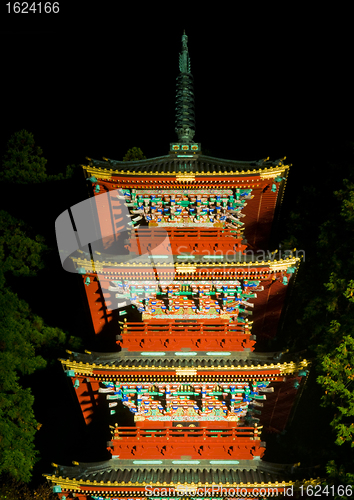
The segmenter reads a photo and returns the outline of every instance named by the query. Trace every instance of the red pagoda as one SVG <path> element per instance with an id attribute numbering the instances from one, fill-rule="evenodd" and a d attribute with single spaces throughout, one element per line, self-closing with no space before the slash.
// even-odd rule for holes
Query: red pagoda
<path id="1" fill-rule="evenodd" d="M 179 62 L 180 74 L 177 79 L 176 118 L 177 142 L 170 144 L 169 155 L 145 160 L 122 162 L 104 158 L 102 162 L 90 159 L 83 169 L 91 198 L 59 216 L 56 224 L 58 243 L 64 268 L 79 273 L 91 314 L 93 330 L 97 336 L 116 335 L 117 351 L 108 353 L 87 352 L 83 354 L 71 352 L 61 361 L 66 374 L 72 381 L 85 421 L 89 425 L 98 405 L 105 405 L 112 418 L 123 404 L 134 415 L 134 426 L 124 426 L 117 420 L 111 428 L 111 439 L 106 445 L 113 458 L 107 461 L 55 467 L 55 473 L 46 475 L 61 500 L 129 499 L 184 497 L 245 497 L 260 498 L 289 492 L 304 482 L 293 465 L 279 465 L 262 461 L 266 445 L 261 438 L 262 430 L 277 432 L 284 430 L 297 395 L 308 374 L 308 361 L 282 352 L 257 352 L 257 345 L 265 346 L 276 334 L 288 288 L 294 280 L 301 258 L 293 254 L 283 256 L 268 251 L 269 237 L 282 200 L 289 168 L 281 159 L 244 162 L 219 159 L 203 155 L 200 144 L 193 141 L 195 130 L 193 81 L 187 45 L 188 37 L 184 34 Z M 63 252 L 62 237 L 70 232 L 70 246 Z"/>

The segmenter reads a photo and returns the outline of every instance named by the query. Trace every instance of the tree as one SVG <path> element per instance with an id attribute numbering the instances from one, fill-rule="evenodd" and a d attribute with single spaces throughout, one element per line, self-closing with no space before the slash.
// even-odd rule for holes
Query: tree
<path id="1" fill-rule="evenodd" d="M 22 130 L 13 134 L 10 138 L 7 144 L 7 150 L 3 158 L 0 174 L 0 180 L 22 185 L 29 184 L 38 184 L 43 182 L 67 179 L 72 177 L 76 165 L 70 165 L 66 167 L 66 174 L 48 175 L 46 169 L 47 160 L 43 156 L 43 152 L 41 148 L 35 145 L 33 134 L 25 130 Z"/>
<path id="2" fill-rule="evenodd" d="M 135 161 L 139 160 L 146 159 L 141 149 L 136 147 L 132 147 L 134 148 L 129 149 L 123 158 L 123 161 Z"/>
<path id="3" fill-rule="evenodd" d="M 20 184 L 35 183 L 39 183 L 47 180 L 46 166 L 47 160 L 43 157 L 43 153 L 40 147 L 36 147 L 33 135 L 25 130 L 21 130 L 11 136 L 7 144 L 7 151 L 3 159 L 1 175 L 2 180 L 11 181 Z"/>
<path id="4" fill-rule="evenodd" d="M 326 469 L 327 475 L 327 484 L 330 486 L 334 484 L 337 485 L 344 485 L 344 489 L 347 485 L 354 485 L 354 473 L 351 471 L 347 473 L 346 468 L 342 465 L 338 467 L 334 460 L 331 460 L 327 465 Z M 349 498 L 352 498 L 352 495 L 345 496 L 344 494 L 339 495 L 335 493 L 334 496 L 334 500 L 349 500 Z M 352 471 L 352 463 L 349 466 Z M 345 488 L 343 492 L 345 493 Z"/>
<path id="5" fill-rule="evenodd" d="M 287 329 L 289 335 L 288 348 L 295 350 L 307 349 L 307 357 L 313 359 L 313 370 L 317 370 L 317 382 L 322 392 L 321 405 L 328 408 L 328 424 L 333 430 L 333 446 L 326 450 L 330 459 L 327 465 L 327 484 L 352 484 L 354 477 L 352 473 L 354 438 L 354 334 L 354 255 L 352 245 L 352 236 L 354 232 L 354 184 L 353 180 L 354 144 L 343 144 L 336 154 L 337 163 L 326 167 L 326 171 L 336 173 L 326 177 L 321 184 L 316 183 L 319 165 L 316 166 L 314 179 L 306 186 L 307 178 L 302 180 L 305 185 L 300 187 L 297 210 L 292 214 L 289 226 L 290 234 L 285 235 L 285 240 L 300 248 L 306 248 L 306 260 L 300 267 L 292 299 L 292 307 L 295 311 Z M 346 151 L 340 162 L 337 157 Z M 319 228 L 314 230 L 314 224 Z"/>
<path id="6" fill-rule="evenodd" d="M 321 362 L 321 369 L 325 374 L 318 377 L 318 383 L 322 385 L 324 390 L 324 394 L 322 398 L 324 407 L 328 405 L 335 407 L 335 413 L 331 425 L 336 435 L 336 445 L 342 445 L 346 442 L 350 443 L 351 447 L 354 447 L 354 353 L 354 339 L 350 335 L 346 335 L 339 346 L 335 348 L 332 353 L 324 356 Z"/>
<path id="7" fill-rule="evenodd" d="M 5 285 L 5 273 L 10 272 L 17 276 L 33 276 L 38 270 L 43 268 L 43 264 L 41 258 L 41 254 L 47 250 L 43 237 L 36 235 L 33 239 L 26 234 L 26 225 L 21 221 L 13 217 L 5 211 L 0 210 L 0 260 L 1 264 L 0 273 L 0 285 Z"/>
<path id="8" fill-rule="evenodd" d="M 4 475 L 0 477 L 0 500 L 58 500 L 58 495 L 54 493 L 48 484 L 43 484 L 32 490 L 28 485 L 21 482 L 15 480 L 8 476 Z"/>
<path id="9" fill-rule="evenodd" d="M 0 358 L 0 474 L 8 474 L 16 480 L 26 482 L 30 480 L 33 466 L 37 458 L 34 442 L 34 437 L 39 425 L 35 418 L 31 390 L 21 385 L 21 378 L 45 367 L 47 362 L 43 354 L 47 357 L 50 350 L 65 346 L 67 336 L 62 330 L 45 325 L 43 319 L 33 314 L 27 303 L 20 299 L 6 284 L 7 275 L 11 274 L 25 278 L 36 274 L 43 266 L 41 256 L 46 247 L 41 237 L 37 236 L 32 238 L 26 234 L 24 224 L 3 211 L 0 211 Z"/>

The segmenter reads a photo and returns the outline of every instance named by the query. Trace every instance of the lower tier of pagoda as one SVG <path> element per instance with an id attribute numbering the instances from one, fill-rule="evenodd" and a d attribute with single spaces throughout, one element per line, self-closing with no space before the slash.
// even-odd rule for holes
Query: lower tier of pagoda
<path id="1" fill-rule="evenodd" d="M 308 484 L 315 485 L 321 482 L 313 469 L 300 469 L 292 464 L 286 465 L 274 464 L 260 460 L 167 460 L 128 460 L 112 459 L 104 462 L 86 463 L 78 463 L 74 466 L 52 465 L 56 468 L 53 474 L 44 474 L 59 499 L 92 500 L 108 500 L 125 499 L 144 500 L 148 497 L 157 498 L 178 498 L 187 499 L 192 497 L 203 498 L 273 498 L 278 495 L 301 498 L 301 485 L 305 489 Z"/>
<path id="2" fill-rule="evenodd" d="M 156 429 L 180 425 L 225 429 L 238 426 L 263 425 L 269 432 L 281 432 L 287 423 L 300 388 L 306 381 L 308 372 L 306 360 L 293 361 L 288 354 L 274 353 L 235 352 L 231 353 L 203 352 L 124 352 L 116 353 L 70 353 L 70 358 L 62 361 L 67 376 L 70 377 L 85 421 L 89 424 L 98 405 L 106 407 L 106 411 L 112 418 L 125 407 L 132 413 L 131 417 L 138 427 Z"/>

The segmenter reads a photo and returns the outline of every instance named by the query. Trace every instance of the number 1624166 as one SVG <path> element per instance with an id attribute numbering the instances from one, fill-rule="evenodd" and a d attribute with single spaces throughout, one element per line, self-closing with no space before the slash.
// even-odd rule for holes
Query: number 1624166
<path id="1" fill-rule="evenodd" d="M 352 496 L 353 492 L 352 485 L 348 485 L 344 486 L 344 485 L 331 486 L 327 485 L 326 486 L 318 484 L 320 485 L 306 485 L 308 486 L 303 485 L 299 487 L 301 496 L 314 497 L 320 497 L 322 498 L 328 496 L 334 497 L 335 496 L 343 496 L 348 497 Z"/>
<path id="2" fill-rule="evenodd" d="M 9 2 L 6 4 L 9 14 L 13 13 L 16 14 L 28 14 L 43 13 L 48 14 L 53 13 L 55 14 L 59 12 L 59 1 L 55 2 L 13 2 Z"/>

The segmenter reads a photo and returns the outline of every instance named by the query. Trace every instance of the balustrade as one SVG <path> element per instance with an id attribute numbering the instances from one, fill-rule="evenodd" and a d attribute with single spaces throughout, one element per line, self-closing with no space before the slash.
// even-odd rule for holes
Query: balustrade
<path id="1" fill-rule="evenodd" d="M 206 427 L 176 427 L 157 429 L 146 429 L 138 427 L 124 427 L 118 426 L 114 428 L 114 438 L 119 440 L 123 439 L 128 441 L 152 438 L 169 440 L 171 437 L 173 440 L 191 438 L 206 440 L 211 439 L 228 440 L 232 440 L 245 438 L 255 440 L 259 440 L 258 433 L 261 428 L 256 426 L 254 427 L 235 427 L 224 429 L 214 429 Z"/>

